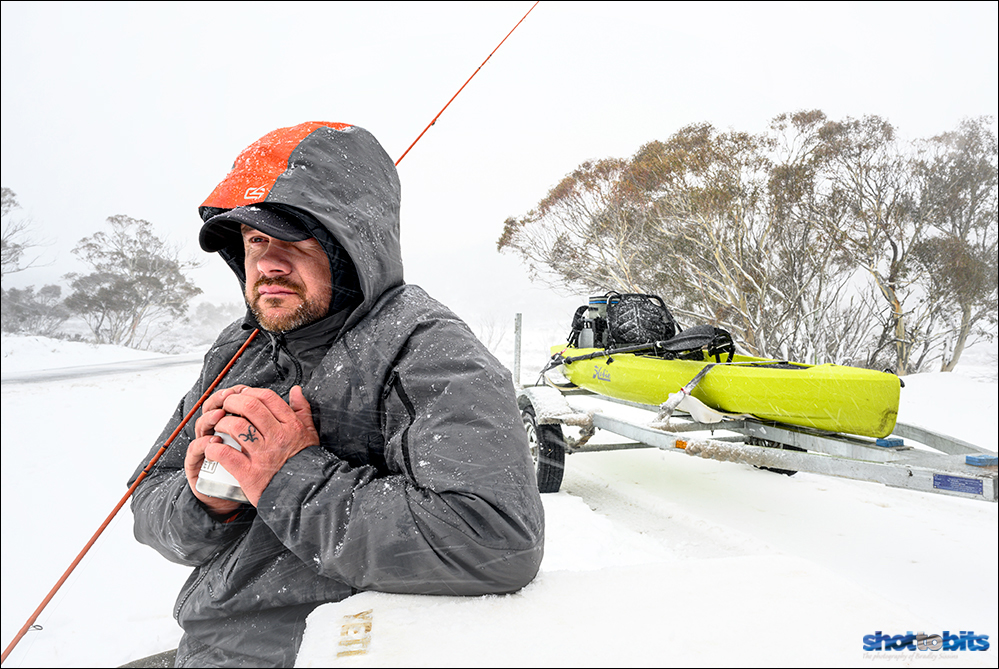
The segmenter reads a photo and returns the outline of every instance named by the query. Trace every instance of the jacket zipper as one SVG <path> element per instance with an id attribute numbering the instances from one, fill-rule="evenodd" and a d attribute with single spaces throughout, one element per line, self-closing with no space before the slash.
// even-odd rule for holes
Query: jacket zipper
<path id="1" fill-rule="evenodd" d="M 415 407 L 404 389 L 399 375 L 393 370 L 390 380 L 391 384 L 389 388 L 394 388 L 396 393 L 407 412 L 409 417 L 409 423 L 403 431 L 401 438 L 401 446 L 405 468 L 411 480 L 416 481 L 415 473 L 412 466 L 408 436 L 411 427 L 415 420 L 416 414 Z"/>
<path id="2" fill-rule="evenodd" d="M 232 560 L 236 560 L 236 552 L 246 539 L 250 532 L 249 527 L 243 531 L 243 535 L 232 544 L 230 544 L 228 549 L 221 550 L 213 556 L 207 567 L 202 570 L 198 577 L 187 590 L 182 598 L 178 601 L 173 613 L 174 619 L 180 622 L 180 611 L 205 579 L 211 572 L 216 563 L 228 552 Z M 228 575 L 222 573 L 223 582 L 228 581 Z M 227 566 L 223 564 L 218 566 L 221 573 Z"/>
<path id="3" fill-rule="evenodd" d="M 178 602 L 174 611 L 174 617 L 179 623 L 179 616 L 183 607 L 191 596 L 210 572 L 211 564 L 209 564 L 206 568 L 202 568 L 201 572 L 195 581 L 183 595 L 183 596 Z M 212 560 L 212 564 L 221 553 L 220 551 Z"/>

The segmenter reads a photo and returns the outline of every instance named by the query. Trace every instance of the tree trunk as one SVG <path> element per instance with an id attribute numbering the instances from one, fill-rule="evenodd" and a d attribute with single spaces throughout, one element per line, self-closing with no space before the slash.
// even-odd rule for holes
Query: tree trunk
<path id="1" fill-rule="evenodd" d="M 897 367 L 894 371 L 899 376 L 905 376 L 908 372 L 911 344 L 906 337 L 904 315 L 901 302 L 896 293 L 894 284 L 891 280 L 885 281 L 876 271 L 872 273 L 879 290 L 891 307 L 892 311 L 892 324 L 894 343 L 897 360 Z"/>
<path id="2" fill-rule="evenodd" d="M 941 369 L 944 372 L 952 372 L 958 363 L 966 344 L 970 332 L 971 324 L 971 308 L 966 305 L 962 305 L 962 320 L 953 352 L 949 361 L 944 360 Z"/>

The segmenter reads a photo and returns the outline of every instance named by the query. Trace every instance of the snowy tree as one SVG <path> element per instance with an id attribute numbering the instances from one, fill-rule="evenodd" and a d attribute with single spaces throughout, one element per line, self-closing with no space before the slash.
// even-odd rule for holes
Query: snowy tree
<path id="1" fill-rule="evenodd" d="M 73 252 L 94 270 L 84 275 L 74 273 L 66 275 L 74 292 L 64 302 L 73 311 L 83 317 L 98 342 L 117 344 L 138 348 L 146 348 L 170 321 L 183 317 L 190 299 L 202 292 L 184 274 L 185 270 L 195 267 L 195 263 L 181 260 L 177 249 L 171 247 L 154 234 L 151 223 L 121 215 L 108 217 L 109 232 L 101 231 L 80 240 Z"/>
<path id="2" fill-rule="evenodd" d="M 881 322 L 881 332 L 868 357 L 867 366 L 892 366 L 901 376 L 917 369 L 912 357 L 917 344 L 932 329 L 934 313 L 918 303 L 919 294 L 911 272 L 912 251 L 925 237 L 929 223 L 918 206 L 911 153 L 897 140 L 895 127 L 876 115 L 857 120 L 829 121 L 818 130 L 826 189 L 816 215 L 829 237 L 835 240 L 837 250 L 868 275 L 884 307 L 878 311 Z"/>
<path id="3" fill-rule="evenodd" d="M 779 115 L 765 133 L 719 132 L 708 123 L 686 126 L 667 140 L 646 143 L 629 159 L 590 160 L 565 177 L 527 215 L 507 218 L 497 247 L 520 255 L 532 277 L 560 287 L 593 292 L 610 290 L 659 294 L 684 321 L 709 323 L 729 330 L 742 349 L 757 355 L 895 369 L 900 374 L 917 371 L 946 345 L 944 369 L 952 369 L 969 336 L 994 329 L 996 321 L 996 140 L 987 120 L 967 122 L 957 131 L 927 141 L 921 154 L 913 144 L 900 141 L 892 124 L 878 116 L 834 121 L 816 110 Z"/>
<path id="4" fill-rule="evenodd" d="M 919 165 L 921 180 L 920 200 L 932 227 L 930 234 L 913 252 L 918 272 L 917 281 L 924 287 L 943 323 L 941 337 L 945 342 L 941 364 L 942 371 L 953 371 L 969 339 L 994 337 L 997 315 L 997 283 L 999 275 L 997 264 L 997 197 L 999 177 L 999 153 L 992 118 L 982 118 L 964 120 L 956 131 L 945 133 L 925 142 Z"/>
<path id="5" fill-rule="evenodd" d="M 54 337 L 58 335 L 61 326 L 70 316 L 69 310 L 60 300 L 62 289 L 59 285 L 47 285 L 36 292 L 34 287 L 4 289 L 2 307 L 2 328 L 4 332 Z"/>
<path id="6" fill-rule="evenodd" d="M 32 267 L 37 259 L 26 260 L 26 251 L 40 244 L 31 235 L 31 223 L 29 219 L 16 217 L 14 213 L 20 206 L 13 191 L 6 187 L 2 187 L 2 204 L 0 204 L 0 214 L 2 214 L 2 237 L 0 237 L 0 280 L 9 274 L 19 272 Z"/>
<path id="7" fill-rule="evenodd" d="M 61 287 L 48 284 L 36 292 L 33 285 L 23 288 L 3 288 L 0 298 L 0 311 L 2 315 L 2 328 L 4 332 L 50 336 L 57 334 L 59 327 L 69 316 L 67 309 L 60 303 Z M 0 208 L 3 222 L 2 235 L 0 242 L 0 276 L 4 277 L 36 266 L 37 258 L 28 258 L 27 253 L 34 247 L 41 245 L 32 235 L 32 225 L 29 219 L 17 216 L 14 211 L 20 208 L 15 193 L 9 188 L 3 187 Z"/>
<path id="8" fill-rule="evenodd" d="M 835 309 L 845 279 L 839 257 L 810 217 L 814 176 L 814 139 L 801 145 L 791 135 L 802 135 L 825 118 L 818 112 L 780 119 L 771 135 L 716 131 L 709 123 L 683 128 L 666 141 L 646 143 L 630 160 L 609 159 L 585 164 L 564 179 L 526 216 L 508 219 L 497 247 L 519 253 L 534 275 L 561 285 L 595 291 L 641 292 L 661 295 L 686 323 L 710 323 L 729 330 L 743 349 L 758 355 L 786 356 L 823 361 L 847 348 L 815 323 Z"/>

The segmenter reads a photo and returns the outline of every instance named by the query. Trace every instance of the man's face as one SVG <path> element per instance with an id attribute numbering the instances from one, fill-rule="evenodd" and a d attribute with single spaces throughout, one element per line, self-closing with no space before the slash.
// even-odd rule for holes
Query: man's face
<path id="1" fill-rule="evenodd" d="M 316 321 L 327 315 L 332 295 L 331 275 L 328 257 L 317 240 L 312 238 L 297 242 L 282 241 L 244 225 L 241 229 L 245 252 L 246 300 L 261 326 L 272 332 L 285 332 Z"/>

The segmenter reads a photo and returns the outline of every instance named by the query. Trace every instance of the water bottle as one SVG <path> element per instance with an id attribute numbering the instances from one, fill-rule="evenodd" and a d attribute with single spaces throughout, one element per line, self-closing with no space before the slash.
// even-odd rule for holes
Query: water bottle
<path id="1" fill-rule="evenodd" d="M 587 320 L 583 322 L 581 331 L 580 331 L 577 344 L 578 348 L 594 348 L 594 333 L 592 321 Z"/>
<path id="2" fill-rule="evenodd" d="M 212 497 L 241 502 L 249 502 L 236 479 L 216 461 L 211 461 L 206 458 L 203 462 L 196 485 L 197 491 Z M 241 447 L 233 437 L 223 432 L 216 432 L 217 436 L 221 437 L 223 443 L 241 452 Z"/>
<path id="3" fill-rule="evenodd" d="M 607 310 L 608 296 L 605 295 L 589 297 L 587 314 L 586 318 L 592 322 L 594 337 L 592 346 L 602 348 L 607 347 Z M 595 335 L 597 329 L 601 330 L 599 338 Z M 601 325 L 597 327 L 598 322 Z"/>

